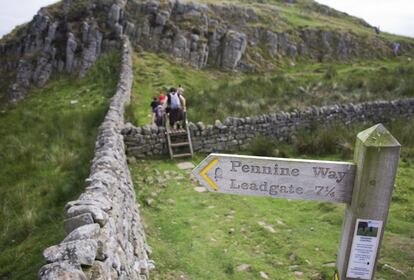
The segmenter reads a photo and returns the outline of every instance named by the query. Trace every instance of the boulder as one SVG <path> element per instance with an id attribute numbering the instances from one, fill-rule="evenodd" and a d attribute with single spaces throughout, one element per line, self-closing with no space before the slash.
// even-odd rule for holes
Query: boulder
<path id="1" fill-rule="evenodd" d="M 111 26 L 115 26 L 116 23 L 120 23 L 119 22 L 121 16 L 121 12 L 122 8 L 121 7 L 118 3 L 114 3 L 111 7 L 108 13 L 108 24 Z"/>
<path id="2" fill-rule="evenodd" d="M 167 22 L 170 16 L 170 13 L 167 11 L 159 11 L 156 16 L 155 20 L 155 24 L 160 26 L 164 26 Z"/>
<path id="3" fill-rule="evenodd" d="M 48 33 L 45 39 L 45 43 L 44 50 L 45 53 L 51 53 L 52 51 L 52 43 L 55 38 L 56 30 L 59 25 L 59 22 L 54 22 L 51 24 L 49 24 L 48 31 Z"/>
<path id="4" fill-rule="evenodd" d="M 77 240 L 94 239 L 98 234 L 100 229 L 100 225 L 98 224 L 88 224 L 77 228 L 70 233 L 62 242 L 63 243 L 64 243 Z"/>
<path id="5" fill-rule="evenodd" d="M 69 219 L 70 218 L 77 216 L 81 214 L 90 213 L 92 216 L 94 221 L 102 226 L 104 226 L 106 223 L 108 219 L 108 214 L 101 209 L 95 206 L 87 205 L 81 205 L 77 206 L 73 206 L 68 209 L 66 213 Z"/>
<path id="6" fill-rule="evenodd" d="M 86 280 L 87 278 L 83 272 L 80 266 L 69 261 L 63 261 L 61 262 L 48 264 L 43 266 L 38 273 L 38 279 L 43 280 L 53 280 L 57 279 L 74 280 Z"/>
<path id="7" fill-rule="evenodd" d="M 24 59 L 20 59 L 17 69 L 16 80 L 14 84 L 12 85 L 11 90 L 9 94 L 9 102 L 13 104 L 15 104 L 26 97 L 30 88 L 30 82 L 32 78 L 33 74 L 33 65 Z"/>
<path id="8" fill-rule="evenodd" d="M 103 37 L 102 33 L 98 30 L 96 26 L 95 26 L 89 31 L 88 40 L 87 38 L 88 43 L 87 47 L 84 50 L 82 56 L 81 66 L 80 70 L 79 75 L 81 78 L 85 77 L 85 76 L 87 72 L 96 60 L 100 54 L 101 50 L 101 46 Z"/>
<path id="9" fill-rule="evenodd" d="M 188 57 L 189 53 L 189 48 L 187 45 L 187 39 L 184 35 L 179 33 L 175 37 L 173 45 L 173 55 L 178 58 L 182 58 L 184 59 Z"/>
<path id="10" fill-rule="evenodd" d="M 246 34 L 232 30 L 229 30 L 226 34 L 224 38 L 222 55 L 221 66 L 227 69 L 232 70 L 236 68 L 242 57 L 246 49 L 247 45 L 247 38 Z"/>
<path id="11" fill-rule="evenodd" d="M 266 40 L 265 38 L 269 52 L 269 54 L 273 57 L 275 57 L 278 53 L 278 36 L 277 34 L 270 31 L 266 31 L 266 36 L 265 34 Z"/>
<path id="12" fill-rule="evenodd" d="M 64 222 L 64 226 L 66 233 L 70 233 L 71 232 L 75 229 L 84 225 L 91 224 L 95 223 L 94 222 L 92 215 L 93 214 L 88 213 L 84 213 L 65 220 Z"/>
<path id="13" fill-rule="evenodd" d="M 47 58 L 43 57 L 39 57 L 37 64 L 37 66 L 33 74 L 33 78 L 32 78 L 36 86 L 41 87 L 43 87 L 49 79 L 51 75 L 52 71 L 52 65 L 50 61 Z"/>
<path id="14" fill-rule="evenodd" d="M 77 48 L 77 43 L 75 39 L 75 37 L 73 33 L 69 33 L 68 36 L 66 48 L 66 71 L 70 73 L 72 72 L 74 64 L 75 57 L 75 53 Z"/>
<path id="15" fill-rule="evenodd" d="M 19 62 L 17 70 L 16 83 L 22 86 L 23 88 L 28 89 L 30 86 L 30 82 L 32 78 L 33 74 L 33 65 L 25 59 L 21 59 Z"/>
<path id="16" fill-rule="evenodd" d="M 88 279 L 101 280 L 106 280 L 113 279 L 117 278 L 117 275 L 115 271 L 113 271 L 112 267 L 109 266 L 103 262 L 99 261 L 95 261 L 90 268 L 89 268 L 85 271 L 85 275 L 86 273 Z"/>
<path id="17" fill-rule="evenodd" d="M 86 240 L 79 240 L 67 242 L 52 246 L 44 250 L 43 255 L 45 259 L 48 263 L 58 262 L 67 260 L 75 264 L 86 265 L 91 266 L 95 258 L 98 247 L 97 240 L 88 239 Z"/>

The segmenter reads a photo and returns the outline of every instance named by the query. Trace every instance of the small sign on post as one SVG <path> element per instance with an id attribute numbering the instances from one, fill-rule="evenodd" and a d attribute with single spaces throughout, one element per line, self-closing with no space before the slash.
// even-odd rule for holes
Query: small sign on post
<path id="1" fill-rule="evenodd" d="M 378 248 L 379 241 L 379 237 L 381 233 L 382 229 L 382 221 L 367 220 L 357 219 L 357 220 L 353 237 L 353 241 L 349 260 L 349 264 L 347 270 L 347 278 L 367 279 L 371 279 L 372 277 L 375 260 Z"/>
<path id="2" fill-rule="evenodd" d="M 385 128 L 381 123 L 358 134 L 355 151 L 354 163 L 328 161 L 289 159 L 221 154 L 211 154 L 194 169 L 193 173 L 209 191 L 228 194 L 246 195 L 308 200 L 327 201 L 347 204 L 337 262 L 339 280 L 347 280 L 360 279 L 373 280 L 375 267 L 387 217 L 399 158 L 400 144 Z"/>

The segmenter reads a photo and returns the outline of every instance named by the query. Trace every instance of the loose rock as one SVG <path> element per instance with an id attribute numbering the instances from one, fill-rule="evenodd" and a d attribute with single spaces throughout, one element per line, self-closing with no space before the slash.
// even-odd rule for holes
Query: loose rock
<path id="1" fill-rule="evenodd" d="M 267 273 L 266 272 L 260 271 L 259 275 L 260 275 L 261 278 L 265 279 L 269 279 L 269 277 Z"/>
<path id="2" fill-rule="evenodd" d="M 196 187 L 193 189 L 197 192 L 202 193 L 207 192 L 207 189 L 204 187 Z"/>
<path id="3" fill-rule="evenodd" d="M 193 163 L 189 162 L 180 162 L 182 163 L 178 163 L 177 166 L 180 170 L 194 169 L 193 168 L 195 167 Z"/>
<path id="4" fill-rule="evenodd" d="M 235 269 L 240 272 L 245 271 L 251 271 L 251 266 L 247 264 L 242 264 L 240 265 Z"/>

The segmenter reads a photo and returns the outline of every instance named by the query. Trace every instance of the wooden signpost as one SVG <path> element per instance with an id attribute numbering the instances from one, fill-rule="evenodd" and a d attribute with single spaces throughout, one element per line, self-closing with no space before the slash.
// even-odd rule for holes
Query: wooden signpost
<path id="1" fill-rule="evenodd" d="M 385 128 L 381 123 L 358 134 L 355 151 L 354 163 L 327 161 L 289 159 L 219 154 L 211 154 L 194 169 L 193 173 L 203 184 L 210 191 L 219 193 L 256 196 L 338 202 L 347 204 L 337 262 L 338 275 L 340 280 L 362 279 L 373 280 L 375 267 L 387 217 L 399 158 L 400 144 Z"/>

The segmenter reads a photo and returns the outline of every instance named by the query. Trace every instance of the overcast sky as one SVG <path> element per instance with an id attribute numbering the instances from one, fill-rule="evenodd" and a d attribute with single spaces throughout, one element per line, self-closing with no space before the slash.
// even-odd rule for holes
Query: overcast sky
<path id="1" fill-rule="evenodd" d="M 54 3 L 58 2 L 58 0 L 0 0 L 0 37 L 8 33 L 16 26 L 26 22 L 30 21 L 40 8 L 48 5 Z"/>
<path id="2" fill-rule="evenodd" d="M 317 1 L 349 14 L 363 18 L 372 25 L 376 26 L 380 26 L 381 30 L 387 31 L 393 33 L 414 37 L 414 0 L 317 0 Z M 41 7 L 57 2 L 57 0 L 0 0 L 0 37 L 8 33 L 17 25 L 30 21 L 39 9 Z"/>
<path id="3" fill-rule="evenodd" d="M 317 2 L 327 5 L 336 9 L 347 13 L 364 19 L 373 26 L 380 26 L 380 29 L 387 32 L 414 37 L 414 0 L 317 0 Z"/>

